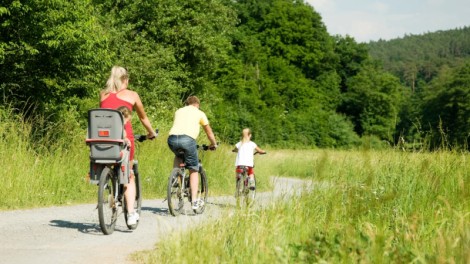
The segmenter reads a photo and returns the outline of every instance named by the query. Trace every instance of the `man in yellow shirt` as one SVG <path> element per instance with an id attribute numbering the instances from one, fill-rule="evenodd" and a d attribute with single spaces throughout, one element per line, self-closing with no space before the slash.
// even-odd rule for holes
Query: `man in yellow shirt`
<path id="1" fill-rule="evenodd" d="M 201 125 L 202 126 L 211 144 L 209 147 L 212 151 L 217 147 L 217 143 L 207 117 L 203 111 L 199 110 L 200 100 L 195 96 L 189 96 L 185 102 L 185 106 L 177 110 L 175 113 L 173 125 L 169 132 L 168 145 L 171 150 L 175 153 L 174 164 L 175 169 L 183 161 L 182 157 L 177 151 L 183 149 L 186 167 L 190 169 L 190 177 L 191 197 L 197 197 L 197 195 L 199 180 L 198 174 L 199 168 L 199 163 L 196 140 L 199 134 Z M 192 209 L 198 209 L 203 201 L 194 199 L 192 205 Z"/>

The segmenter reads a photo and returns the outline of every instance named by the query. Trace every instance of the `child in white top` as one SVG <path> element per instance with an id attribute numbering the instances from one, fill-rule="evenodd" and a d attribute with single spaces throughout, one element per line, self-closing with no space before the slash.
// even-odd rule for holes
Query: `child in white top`
<path id="1" fill-rule="evenodd" d="M 242 132 L 242 136 L 241 141 L 236 144 L 232 152 L 237 152 L 237 155 L 235 165 L 237 170 L 240 166 L 244 166 L 248 167 L 249 181 L 250 187 L 255 187 L 254 174 L 254 169 L 253 171 L 254 163 L 254 151 L 255 151 L 261 154 L 266 154 L 266 152 L 257 146 L 256 142 L 251 141 L 251 136 L 252 136 L 250 128 L 245 128 Z"/>

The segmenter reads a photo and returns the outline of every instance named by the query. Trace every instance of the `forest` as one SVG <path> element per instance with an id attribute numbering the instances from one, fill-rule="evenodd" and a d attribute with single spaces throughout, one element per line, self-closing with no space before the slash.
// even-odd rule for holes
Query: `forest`
<path id="1" fill-rule="evenodd" d="M 19 119 L 34 123 L 31 140 L 37 140 L 45 136 L 60 137 L 83 132 L 87 124 L 87 110 L 98 107 L 98 93 L 104 87 L 112 66 L 119 65 L 127 68 L 130 74 L 130 87 L 141 95 L 146 111 L 154 126 L 166 132 L 172 121 L 173 113 L 190 94 L 201 98 L 201 109 L 206 112 L 219 141 L 232 144 L 237 141 L 242 128 L 250 127 L 258 144 L 287 148 L 350 148 L 365 145 L 378 148 L 389 146 L 421 150 L 452 149 L 467 150 L 470 137 L 470 27 L 408 36 L 397 39 L 359 44 L 352 36 L 331 36 L 317 11 L 302 0 L 190 0 L 186 1 L 166 0 L 127 1 L 93 0 L 4 0 L 0 5 L 0 93 L 3 103 L 0 107 L 0 124 L 7 115 L 14 115 Z"/>

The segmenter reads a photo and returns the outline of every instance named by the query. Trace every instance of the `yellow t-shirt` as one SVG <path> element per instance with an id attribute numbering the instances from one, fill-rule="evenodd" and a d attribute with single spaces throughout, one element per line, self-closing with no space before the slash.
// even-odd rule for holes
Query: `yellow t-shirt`
<path id="1" fill-rule="evenodd" d="M 208 118 L 207 118 L 206 114 L 193 105 L 189 105 L 178 109 L 175 113 L 173 125 L 170 130 L 169 135 L 186 135 L 191 137 L 196 140 L 200 131 L 200 126 L 204 126 L 209 124 Z"/>

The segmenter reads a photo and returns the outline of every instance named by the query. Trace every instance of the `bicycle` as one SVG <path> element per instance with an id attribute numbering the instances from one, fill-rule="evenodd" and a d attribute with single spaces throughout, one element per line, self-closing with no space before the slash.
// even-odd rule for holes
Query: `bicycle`
<path id="1" fill-rule="evenodd" d="M 184 200 L 186 197 L 191 205 L 192 200 L 189 177 L 190 173 L 189 169 L 186 168 L 186 164 L 184 162 L 184 151 L 180 149 L 179 153 L 183 156 L 183 162 L 179 164 L 179 167 L 173 168 L 169 177 L 167 189 L 167 199 L 168 203 L 169 211 L 172 216 L 177 216 L 181 214 L 183 210 L 184 204 Z M 199 169 L 198 173 L 200 178 L 199 181 L 198 192 L 198 196 L 203 202 L 201 206 L 197 209 L 193 209 L 194 213 L 198 214 L 202 214 L 204 212 L 208 194 L 208 185 L 206 173 L 203 167 L 200 158 L 199 160 Z M 197 145 L 197 149 L 201 149 L 205 151 L 210 150 L 209 146 L 205 145 L 201 146 Z"/>
<path id="2" fill-rule="evenodd" d="M 101 231 L 106 235 L 113 234 L 119 213 L 120 206 L 125 219 L 126 225 L 130 230 L 134 230 L 138 227 L 138 222 L 133 225 L 127 225 L 128 211 L 125 195 L 124 197 L 124 185 L 128 183 L 130 174 L 129 163 L 129 158 L 130 146 L 128 146 L 123 138 L 123 120 L 120 112 L 112 109 L 91 109 L 89 113 L 88 137 L 86 142 L 90 147 L 90 183 L 98 186 L 98 214 Z M 140 214 L 142 201 L 142 190 L 138 168 L 138 160 L 134 160 L 132 168 L 134 172 L 136 191 L 136 195 L 134 205 L 134 211 Z M 143 142 L 146 138 L 146 135 L 135 135 L 135 141 Z M 156 132 L 158 135 L 158 128 Z"/>
<path id="3" fill-rule="evenodd" d="M 255 199 L 256 193 L 256 178 L 253 174 L 253 186 L 250 186 L 249 181 L 249 177 L 248 172 L 249 166 L 237 166 L 236 171 L 236 188 L 235 195 L 237 207 L 241 207 L 245 203 L 248 207 L 252 205 Z M 263 155 L 268 153 L 265 152 L 263 153 L 255 151 L 254 155 L 258 154 Z"/>

